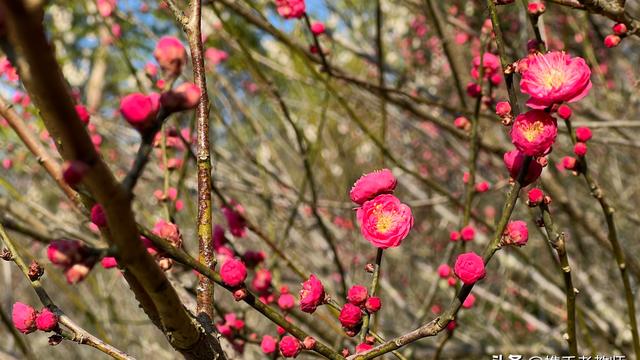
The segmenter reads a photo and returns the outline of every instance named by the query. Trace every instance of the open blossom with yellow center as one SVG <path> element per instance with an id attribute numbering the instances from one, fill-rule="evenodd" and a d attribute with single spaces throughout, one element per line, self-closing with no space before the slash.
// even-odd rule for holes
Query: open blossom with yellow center
<path id="1" fill-rule="evenodd" d="M 555 141 L 557 134 L 557 125 L 556 120 L 545 111 L 537 110 L 531 110 L 523 114 L 520 114 L 515 120 L 510 134 L 513 142 L 517 149 L 529 156 L 541 156 L 548 152 Z"/>
<path id="2" fill-rule="evenodd" d="M 573 57 L 563 52 L 554 51 L 544 54 L 534 54 L 520 61 L 521 77 L 520 87 L 522 92 L 532 97 L 526 102 L 528 106 L 534 109 L 545 109 L 557 103 L 578 101 L 587 95 L 592 85 L 590 79 L 591 71 L 583 58 Z"/>
<path id="3" fill-rule="evenodd" d="M 413 224 L 413 217 L 410 208 L 406 205 L 401 203 L 399 199 L 390 194 L 381 194 L 370 200 L 365 202 L 357 211 L 357 218 L 360 225 L 361 232 L 365 238 L 375 246 L 384 249 L 397 246 L 401 243 L 408 234 Z"/>

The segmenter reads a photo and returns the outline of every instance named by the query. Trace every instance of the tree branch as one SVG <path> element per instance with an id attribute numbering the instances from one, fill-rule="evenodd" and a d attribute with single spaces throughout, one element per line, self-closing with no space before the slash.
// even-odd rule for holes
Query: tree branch
<path id="1" fill-rule="evenodd" d="M 210 336 L 204 336 L 191 318 L 164 274 L 144 248 L 139 239 L 129 194 L 116 180 L 105 163 L 98 154 L 76 113 L 67 85 L 46 37 L 42 22 L 44 9 L 22 1 L 1 1 L 0 8 L 5 15 L 9 37 L 17 55 L 15 60 L 26 88 L 29 92 L 57 146 L 64 159 L 80 161 L 90 167 L 82 182 L 105 211 L 109 226 L 110 240 L 116 247 L 118 261 L 138 286 L 131 286 L 140 297 L 148 297 L 152 303 L 143 303 L 145 310 L 158 313 L 163 328 L 173 346 L 187 357 L 208 353 L 212 356 L 217 353 L 214 348 L 220 344 Z"/>

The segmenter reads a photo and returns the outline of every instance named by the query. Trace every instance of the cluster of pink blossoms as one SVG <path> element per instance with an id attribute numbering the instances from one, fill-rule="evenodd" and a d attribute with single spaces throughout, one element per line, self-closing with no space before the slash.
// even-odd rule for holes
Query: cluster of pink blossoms
<path id="1" fill-rule="evenodd" d="M 166 116 L 171 113 L 187 110 L 195 107 L 199 102 L 201 95 L 201 89 L 193 83 L 185 82 L 168 91 L 164 89 L 168 80 L 173 80 L 179 76 L 187 60 L 186 49 L 179 39 L 171 36 L 164 36 L 158 42 L 153 54 L 161 69 L 164 77 L 156 82 L 156 86 L 161 90 L 162 94 L 153 92 L 149 94 L 133 93 L 122 98 L 120 105 L 120 112 L 125 120 L 133 127 L 142 133 L 155 125 L 158 120 L 159 115 Z M 149 76 L 154 76 L 158 73 L 154 65 L 150 63 L 144 67 Z"/>
<path id="2" fill-rule="evenodd" d="M 59 267 L 63 268 L 66 279 L 69 284 L 75 284 L 85 279 L 95 264 L 98 259 L 95 254 L 91 252 L 89 248 L 78 240 L 62 239 L 51 241 L 47 248 L 47 256 L 51 263 Z"/>
<path id="3" fill-rule="evenodd" d="M 627 36 L 628 29 L 626 24 L 622 23 L 617 23 L 612 27 L 613 33 L 606 36 L 604 40 L 604 45 L 608 48 L 610 48 L 618 46 L 623 38 Z"/>
<path id="4" fill-rule="evenodd" d="M 84 280 L 102 255 L 100 252 L 87 246 L 83 243 L 77 240 L 65 239 L 59 239 L 51 242 L 47 248 L 47 256 L 50 262 L 54 265 L 63 268 L 66 279 L 69 284 L 75 284 Z M 168 240 L 170 244 L 177 248 L 182 247 L 182 237 L 176 224 L 162 220 L 158 220 L 155 224 L 152 230 L 153 234 Z M 154 259 L 160 268 L 166 271 L 170 269 L 173 264 L 173 260 L 167 257 L 167 254 L 158 250 L 148 238 L 140 235 L 140 241 L 147 251 Z M 107 228 L 107 222 L 105 214 L 101 205 L 96 204 L 92 207 L 91 214 L 92 225 L 98 228 Z M 104 256 L 100 261 L 103 268 L 108 269 L 117 267 L 118 265 L 116 258 L 111 256 Z"/>
<path id="5" fill-rule="evenodd" d="M 398 198 L 391 194 L 395 189 L 397 181 L 389 169 L 384 169 L 364 175 L 356 181 L 350 192 L 350 197 L 353 202 L 361 206 L 357 208 L 357 217 L 362 235 L 373 245 L 382 249 L 399 246 L 412 228 L 414 220 L 410 208 L 401 202 Z"/>
<path id="6" fill-rule="evenodd" d="M 305 1 L 303 0 L 275 0 L 275 4 L 279 15 L 286 19 L 297 18 L 301 18 L 305 14 L 306 10 Z"/>
<path id="7" fill-rule="evenodd" d="M 525 162 L 526 155 L 532 158 L 524 174 L 522 185 L 525 186 L 537 180 L 547 162 L 545 156 L 549 154 L 558 134 L 557 122 L 552 113 L 557 113 L 561 118 L 568 120 L 571 116 L 571 109 L 564 103 L 569 103 L 579 101 L 587 95 L 592 86 L 590 78 L 591 72 L 583 58 L 573 57 L 563 52 L 554 51 L 544 54 L 534 53 L 519 61 L 517 65 L 517 70 L 521 75 L 520 87 L 522 92 L 531 96 L 526 104 L 532 109 L 517 116 L 513 122 L 510 133 L 511 139 L 517 149 L 504 154 L 505 165 L 513 179 L 517 179 Z M 507 125 L 511 124 L 511 107 L 502 101 L 496 109 L 496 113 L 503 118 L 503 122 Z M 573 149 L 578 154 L 584 155 L 586 151 L 586 145 L 582 144 Z M 570 167 L 575 165 L 570 159 L 565 158 L 562 162 Z"/>
<path id="8" fill-rule="evenodd" d="M 315 347 L 316 341 L 313 337 L 307 337 L 302 341 L 292 336 L 286 335 L 286 330 L 278 325 L 277 329 L 278 335 L 282 336 L 280 340 L 269 335 L 264 335 L 260 344 L 263 353 L 269 355 L 274 354 L 277 348 L 282 356 L 286 358 L 294 358 L 304 349 L 311 350 Z M 325 303 L 325 291 L 323 285 L 316 276 L 312 274 L 307 281 L 303 282 L 299 295 L 300 299 L 300 308 L 303 312 L 312 313 L 321 305 Z M 278 300 L 278 306 L 286 313 L 292 309 L 295 305 L 295 298 L 289 292 L 288 287 L 284 286 L 280 289 L 281 294 Z M 285 320 L 290 321 L 286 315 Z"/>
<path id="9" fill-rule="evenodd" d="M 116 0 L 97 0 L 97 5 L 98 11 L 102 17 L 110 17 L 117 6 L 117 4 Z"/>
<path id="10" fill-rule="evenodd" d="M 45 332 L 49 332 L 58 329 L 58 316 L 45 306 L 41 311 L 37 311 L 32 307 L 26 304 L 17 301 L 13 306 L 12 313 L 12 321 L 17 330 L 24 334 L 28 334 L 37 330 Z"/>
<path id="11" fill-rule="evenodd" d="M 363 311 L 369 314 L 373 314 L 380 310 L 382 304 L 380 298 L 375 296 L 370 296 L 366 287 L 359 285 L 354 285 L 348 290 L 347 299 L 348 302 L 342 308 L 339 316 L 339 320 L 345 332 L 349 336 L 354 336 L 359 332 L 362 325 L 363 315 Z"/>
<path id="12" fill-rule="evenodd" d="M 238 318 L 236 314 L 231 312 L 224 315 L 224 319 L 221 321 L 215 324 L 216 328 L 220 334 L 228 340 L 236 351 L 240 353 L 244 352 L 244 348 L 246 336 L 244 333 L 245 327 L 245 322 L 242 318 Z"/>

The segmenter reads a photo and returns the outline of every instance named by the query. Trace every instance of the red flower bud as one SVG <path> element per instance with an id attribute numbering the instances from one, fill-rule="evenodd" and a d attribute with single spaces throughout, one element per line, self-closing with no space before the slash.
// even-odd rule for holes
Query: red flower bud
<path id="1" fill-rule="evenodd" d="M 160 95 L 156 93 L 152 93 L 148 96 L 140 93 L 134 93 L 126 96 L 121 100 L 120 107 L 120 112 L 127 122 L 133 127 L 142 132 L 148 128 L 154 123 L 157 114 L 160 108 Z"/>
<path id="2" fill-rule="evenodd" d="M 313 313 L 317 307 L 324 303 L 325 297 L 325 293 L 323 285 L 320 281 L 315 275 L 311 274 L 308 280 L 302 283 L 302 288 L 299 293 L 300 301 L 300 307 L 301 311 L 309 313 Z"/>
<path id="3" fill-rule="evenodd" d="M 47 332 L 52 331 L 57 328 L 58 324 L 58 316 L 51 311 L 47 308 L 43 308 L 36 318 L 35 323 L 36 321 L 36 326 L 38 330 Z"/>
<path id="4" fill-rule="evenodd" d="M 311 30 L 314 35 L 320 35 L 324 33 L 325 31 L 325 27 L 323 23 L 321 22 L 313 22 L 315 23 L 311 24 Z"/>
<path id="5" fill-rule="evenodd" d="M 223 282 L 227 285 L 231 287 L 237 287 L 243 284 L 247 276 L 247 271 L 245 265 L 240 260 L 233 258 L 228 258 L 220 268 L 220 275 Z"/>
<path id="6" fill-rule="evenodd" d="M 163 36 L 158 42 L 153 54 L 163 71 L 168 75 L 172 77 L 176 77 L 180 74 L 182 67 L 186 62 L 186 49 L 178 38 L 170 36 Z"/>
<path id="7" fill-rule="evenodd" d="M 587 151 L 587 146 L 585 143 L 581 142 L 577 142 L 574 146 L 574 154 L 579 157 L 582 157 L 586 155 Z"/>
<path id="8" fill-rule="evenodd" d="M 86 255 L 86 251 L 84 246 L 81 242 L 74 240 L 60 239 L 62 240 L 55 240 L 50 243 L 47 248 L 47 256 L 51 263 L 64 267 L 68 267 L 83 260 Z"/>
<path id="9" fill-rule="evenodd" d="M 472 307 L 474 305 L 476 298 L 473 294 L 468 294 L 462 305 L 462 307 L 468 309 Z"/>
<path id="10" fill-rule="evenodd" d="M 101 228 L 103 228 L 107 226 L 107 218 L 101 205 L 99 204 L 94 204 L 94 205 L 91 210 L 91 213 L 90 218 L 92 223 Z"/>
<path id="11" fill-rule="evenodd" d="M 361 343 L 357 345 L 355 349 L 355 352 L 358 353 L 364 352 L 372 349 L 374 347 L 370 344 L 366 343 Z"/>
<path id="12" fill-rule="evenodd" d="M 505 101 L 501 101 L 496 104 L 496 114 L 501 117 L 505 117 L 511 115 L 511 106 L 509 102 Z"/>
<path id="13" fill-rule="evenodd" d="M 527 9 L 529 14 L 534 16 L 538 16 L 544 13 L 546 9 L 544 3 L 532 2 L 530 4 L 529 2 Z"/>
<path id="14" fill-rule="evenodd" d="M 71 161 L 68 161 L 63 164 L 63 178 L 65 182 L 71 186 L 75 186 L 81 182 L 83 178 L 89 170 L 89 166 L 83 162 L 75 160 Z"/>
<path id="15" fill-rule="evenodd" d="M 445 264 L 441 264 L 438 268 L 437 271 L 440 278 L 445 279 L 449 277 L 451 273 L 451 269 L 449 265 Z"/>
<path id="16" fill-rule="evenodd" d="M 354 330 L 359 327 L 362 323 L 362 313 L 359 307 L 350 303 L 348 303 L 343 306 L 339 316 L 339 320 L 343 327 L 346 329 Z"/>
<path id="17" fill-rule="evenodd" d="M 621 41 L 621 39 L 618 35 L 610 34 L 611 35 L 607 35 L 604 40 L 604 45 L 608 48 L 612 48 L 618 46 Z"/>
<path id="18" fill-rule="evenodd" d="M 454 271 L 458 278 L 468 285 L 472 284 L 481 279 L 486 275 L 483 259 L 474 252 L 470 252 L 459 255 L 455 262 Z"/>
<path id="19" fill-rule="evenodd" d="M 101 260 L 101 264 L 103 268 L 108 269 L 117 267 L 117 262 L 115 258 L 116 257 L 105 257 Z"/>
<path id="20" fill-rule="evenodd" d="M 276 349 L 277 343 L 276 339 L 268 335 L 264 335 L 262 339 L 261 344 L 261 348 L 264 354 L 270 354 L 274 353 Z"/>
<path id="21" fill-rule="evenodd" d="M 528 202 L 529 206 L 536 206 L 540 204 L 543 201 L 544 197 L 544 193 L 541 189 L 537 188 L 532 188 L 528 193 Z"/>
<path id="22" fill-rule="evenodd" d="M 77 114 L 79 118 L 85 125 L 89 124 L 90 119 L 90 115 L 88 111 L 85 106 L 81 105 L 75 105 L 75 109 Z"/>
<path id="23" fill-rule="evenodd" d="M 570 170 L 574 170 L 576 166 L 577 162 L 578 161 L 574 158 L 569 156 L 566 156 L 562 158 L 562 164 L 565 169 Z"/>
<path id="24" fill-rule="evenodd" d="M 579 127 L 575 129 L 577 141 L 585 143 L 588 141 L 592 138 L 592 134 L 591 130 L 587 127 Z"/>
<path id="25" fill-rule="evenodd" d="M 373 296 L 368 298 L 365 303 L 365 307 L 367 311 L 371 314 L 371 313 L 375 313 L 380 310 L 382 304 L 381 303 L 381 299 L 378 297 Z"/>
<path id="26" fill-rule="evenodd" d="M 368 296 L 368 291 L 366 287 L 359 285 L 354 285 L 348 290 L 347 299 L 350 303 L 354 305 L 359 306 L 363 305 L 366 300 Z"/>
<path id="27" fill-rule="evenodd" d="M 65 270 L 65 275 L 66 279 L 69 284 L 76 284 L 84 280 L 88 275 L 93 265 L 89 265 L 82 263 L 78 263 L 73 265 Z"/>
<path id="28" fill-rule="evenodd" d="M 616 23 L 612 28 L 612 29 L 616 35 L 623 35 L 627 33 L 627 26 L 623 23 Z"/>
<path id="29" fill-rule="evenodd" d="M 13 306 L 12 313 L 12 319 L 13 323 L 17 330 L 25 334 L 31 333 L 37 329 L 35 324 L 36 318 L 36 311 L 30 306 L 20 302 L 16 302 Z"/>
<path id="30" fill-rule="evenodd" d="M 475 229 L 470 225 L 466 225 L 468 226 L 463 227 L 460 232 L 461 236 L 464 241 L 471 241 L 474 239 L 475 235 Z"/>
<path id="31" fill-rule="evenodd" d="M 563 119 L 568 120 L 570 119 L 572 115 L 572 111 L 570 107 L 565 104 L 559 106 L 557 112 L 559 116 Z"/>
<path id="32" fill-rule="evenodd" d="M 160 104 L 168 113 L 192 109 L 199 103 L 201 96 L 201 90 L 196 84 L 186 82 L 171 90 L 162 94 L 160 98 Z"/>
<path id="33" fill-rule="evenodd" d="M 280 352 L 283 357 L 289 358 L 293 358 L 297 356 L 301 352 L 302 348 L 299 340 L 294 337 L 290 336 L 284 336 L 280 341 L 279 346 Z"/>

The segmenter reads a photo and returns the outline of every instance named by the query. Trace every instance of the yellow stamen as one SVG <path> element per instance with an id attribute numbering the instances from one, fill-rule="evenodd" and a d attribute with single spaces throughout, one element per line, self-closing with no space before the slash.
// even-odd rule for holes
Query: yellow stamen
<path id="1" fill-rule="evenodd" d="M 394 223 L 394 218 L 390 214 L 386 213 L 379 215 L 376 225 L 376 228 L 379 233 L 385 233 L 391 229 L 393 227 Z"/>
<path id="2" fill-rule="evenodd" d="M 391 212 L 387 212 L 383 211 L 382 206 L 378 204 L 375 209 L 373 213 L 376 218 L 376 230 L 380 233 L 385 233 L 392 229 L 395 225 L 396 215 L 395 211 Z"/>
<path id="3" fill-rule="evenodd" d="M 538 121 L 536 121 L 530 124 L 523 124 L 521 127 L 522 132 L 525 138 L 530 142 L 537 138 L 543 131 L 544 126 L 542 122 Z"/>
<path id="4" fill-rule="evenodd" d="M 565 73 L 557 69 L 550 69 L 542 75 L 542 80 L 544 87 L 548 90 L 561 87 L 565 81 Z"/>

